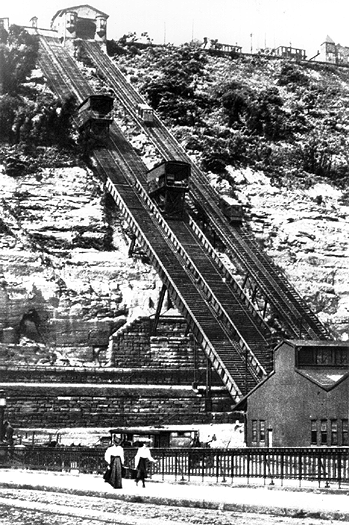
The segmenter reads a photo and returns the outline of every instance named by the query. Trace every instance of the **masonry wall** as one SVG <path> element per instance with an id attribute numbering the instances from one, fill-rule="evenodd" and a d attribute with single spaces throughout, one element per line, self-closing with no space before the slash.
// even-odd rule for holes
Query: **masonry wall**
<path id="1" fill-rule="evenodd" d="M 6 390 L 8 405 L 5 415 L 15 427 L 42 427 L 46 428 L 79 427 L 108 427 L 130 425 L 186 424 L 220 422 L 230 422 L 229 417 L 224 414 L 214 414 L 205 412 L 205 398 L 201 395 L 197 395 L 190 387 L 164 388 L 153 386 L 149 388 L 139 386 L 135 388 L 122 386 L 90 386 L 72 385 L 68 387 L 56 385 L 48 388 L 44 385 L 35 385 L 22 387 L 15 385 L 7 385 Z"/>
<path id="2" fill-rule="evenodd" d="M 112 339 L 107 352 L 108 363 L 93 358 L 94 347 L 76 349 L 81 361 L 75 366 L 69 366 L 69 358 L 58 364 L 44 359 L 48 349 L 37 344 L 24 346 L 0 344 L 0 361 L 1 387 L 5 390 L 8 403 L 6 415 L 15 427 L 51 428 L 132 425 L 187 424 L 208 424 L 212 422 L 228 423 L 234 420 L 231 410 L 231 399 L 217 375 L 212 373 L 213 390 L 211 403 L 208 411 L 206 395 L 206 359 L 202 351 L 196 348 L 192 337 L 185 335 L 186 325 L 181 320 L 173 319 L 161 324 L 156 336 L 150 336 L 151 322 L 147 317 L 122 327 Z M 199 391 L 192 388 L 194 383 L 199 386 Z"/>
<path id="3" fill-rule="evenodd" d="M 133 322 L 131 326 L 123 326 L 111 339 L 109 350 L 109 364 L 114 367 L 145 367 L 186 369 L 191 368 L 206 367 L 206 359 L 201 349 L 196 348 L 194 338 L 190 335 L 185 335 L 186 324 L 181 319 L 170 319 L 166 321 L 162 320 L 158 327 L 155 335 L 151 335 L 152 320 L 148 318 L 142 318 Z"/>

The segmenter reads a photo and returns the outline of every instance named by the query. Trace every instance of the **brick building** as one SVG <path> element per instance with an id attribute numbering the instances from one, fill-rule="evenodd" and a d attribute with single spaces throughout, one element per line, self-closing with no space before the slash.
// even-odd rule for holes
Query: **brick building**
<path id="1" fill-rule="evenodd" d="M 329 341 L 298 341 L 292 340 L 281 343 L 275 350 L 275 370 L 243 400 L 235 409 L 246 409 L 246 444 L 250 447 L 271 447 L 348 446 L 349 390 L 349 344 Z"/>
<path id="2" fill-rule="evenodd" d="M 343 46 L 339 44 L 335 44 L 331 37 L 327 36 L 325 40 L 321 45 L 318 60 L 335 64 L 349 64 L 349 47 Z"/>

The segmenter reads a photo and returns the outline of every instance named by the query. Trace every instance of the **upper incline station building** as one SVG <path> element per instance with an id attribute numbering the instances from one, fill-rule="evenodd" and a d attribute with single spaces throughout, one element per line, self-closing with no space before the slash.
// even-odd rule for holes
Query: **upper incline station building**
<path id="1" fill-rule="evenodd" d="M 107 20 L 109 15 L 95 8 L 88 5 L 79 5 L 59 10 L 53 17 L 51 23 L 51 29 L 56 30 L 59 38 L 65 39 L 70 38 L 93 39 L 97 41 L 104 42 L 106 41 L 107 29 Z"/>

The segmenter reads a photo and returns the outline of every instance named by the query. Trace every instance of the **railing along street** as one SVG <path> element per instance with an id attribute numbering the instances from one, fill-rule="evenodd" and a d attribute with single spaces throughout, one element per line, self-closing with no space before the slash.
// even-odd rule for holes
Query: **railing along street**
<path id="1" fill-rule="evenodd" d="M 339 487 L 344 483 L 349 483 L 349 447 L 339 447 L 317 448 L 260 448 L 218 449 L 203 448 L 151 449 L 152 456 L 158 461 L 149 465 L 149 475 L 164 480 L 170 477 L 176 481 L 188 481 L 192 480 L 213 481 L 220 483 L 232 483 L 237 479 L 244 478 L 248 482 L 255 477 L 273 484 L 274 480 L 297 480 L 301 486 L 302 481 L 313 481 L 322 482 L 327 486 L 331 483 L 337 483 Z M 73 471 L 102 474 L 105 469 L 104 448 L 70 447 L 29 446 L 27 447 L 16 447 L 12 450 L 2 448 L 0 459 L 0 466 L 5 467 L 36 469 L 40 470 Z M 134 468 L 134 458 L 138 449 L 125 448 L 125 466 Z"/>

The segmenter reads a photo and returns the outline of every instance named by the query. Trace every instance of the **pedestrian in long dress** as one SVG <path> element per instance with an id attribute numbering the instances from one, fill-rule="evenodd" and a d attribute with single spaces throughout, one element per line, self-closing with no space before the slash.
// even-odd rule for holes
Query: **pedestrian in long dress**
<path id="1" fill-rule="evenodd" d="M 137 486 L 139 481 L 142 481 L 142 487 L 145 488 L 145 479 L 147 476 L 147 461 L 156 462 L 155 458 L 152 458 L 151 453 L 145 442 L 142 447 L 138 449 L 137 453 L 135 457 L 135 465 L 137 472 L 135 481 Z"/>
<path id="2" fill-rule="evenodd" d="M 115 441 L 110 447 L 108 447 L 105 453 L 105 460 L 108 464 L 108 468 L 104 478 L 113 488 L 122 488 L 122 467 L 124 463 L 124 451 L 121 446 L 119 441 Z"/>

